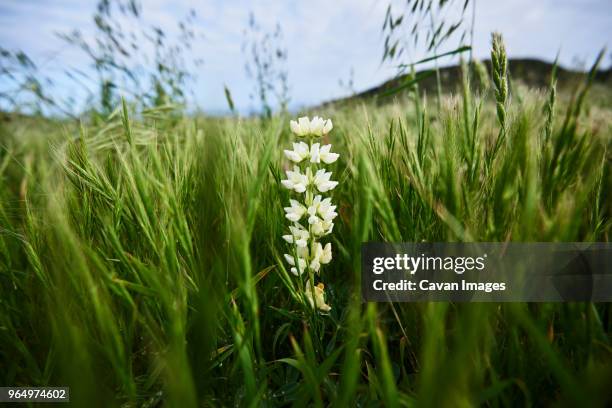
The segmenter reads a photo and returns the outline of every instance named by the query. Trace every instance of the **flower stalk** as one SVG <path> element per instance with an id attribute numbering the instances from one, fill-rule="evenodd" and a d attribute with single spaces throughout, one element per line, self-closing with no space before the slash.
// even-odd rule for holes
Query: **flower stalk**
<path id="1" fill-rule="evenodd" d="M 323 265 L 330 263 L 332 258 L 332 247 L 330 242 L 324 243 L 320 240 L 332 232 L 334 225 L 333 221 L 337 214 L 330 198 L 322 196 L 336 187 L 338 182 L 331 180 L 332 172 L 327 172 L 323 165 L 334 163 L 340 155 L 331 151 L 331 144 L 322 145 L 317 140 L 331 131 L 333 127 L 332 120 L 315 117 L 311 120 L 307 117 L 302 117 L 295 121 L 290 121 L 291 130 L 297 137 L 307 139 L 308 143 L 299 141 L 293 143 L 293 150 L 284 150 L 284 154 L 293 164 L 292 170 L 286 170 L 287 178 L 281 181 L 283 186 L 297 194 L 296 198 L 289 199 L 289 206 L 284 208 L 286 217 L 290 222 L 289 233 L 282 238 L 291 245 L 290 254 L 284 254 L 285 259 L 289 265 L 291 273 L 298 277 L 305 301 L 314 309 L 325 313 L 331 311 L 331 306 L 326 303 L 324 286 L 322 282 L 315 284 L 316 276 L 320 277 Z M 308 277 L 306 283 L 303 282 L 304 276 Z"/>

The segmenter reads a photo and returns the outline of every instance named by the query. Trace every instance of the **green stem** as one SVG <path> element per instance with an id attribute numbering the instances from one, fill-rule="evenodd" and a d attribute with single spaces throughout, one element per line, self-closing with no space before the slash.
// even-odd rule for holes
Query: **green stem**
<path id="1" fill-rule="evenodd" d="M 313 303 L 313 309 L 316 318 L 316 301 L 314 285 L 314 272 L 310 265 L 312 259 L 312 255 L 314 244 L 314 237 L 310 223 L 308 223 L 309 239 L 309 250 L 307 264 L 307 269 L 309 278 L 311 294 Z M 314 198 L 314 194 L 312 186 L 309 179 L 306 195 L 307 199 L 305 203 L 308 207 L 311 205 Z M 313 168 L 312 164 L 309 159 L 308 165 L 311 175 L 313 174 Z M 309 151 L 311 150 L 313 138 L 310 135 L 309 140 Z M 309 197 L 311 202 L 309 203 L 308 201 Z"/>

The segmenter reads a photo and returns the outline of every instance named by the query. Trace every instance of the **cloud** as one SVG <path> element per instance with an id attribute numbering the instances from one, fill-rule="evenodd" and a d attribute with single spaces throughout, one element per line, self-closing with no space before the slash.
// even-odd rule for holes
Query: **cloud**
<path id="1" fill-rule="evenodd" d="M 259 24 L 271 31 L 277 22 L 281 24 L 289 53 L 288 60 L 289 78 L 293 106 L 311 105 L 346 93 L 338 84 L 339 79 L 345 79 L 353 68 L 355 87 L 359 90 L 374 86 L 394 74 L 393 68 L 379 64 L 382 50 L 381 26 L 387 7 L 386 1 L 368 0 L 317 0 L 290 2 L 273 0 L 237 1 L 229 2 L 221 0 L 195 2 L 183 1 L 146 0 L 143 4 L 143 15 L 148 24 L 161 26 L 170 33 L 176 32 L 176 22 L 192 8 L 197 11 L 196 28 L 204 33 L 204 38 L 196 41 L 193 51 L 204 58 L 204 65 L 198 73 L 200 79 L 194 88 L 197 103 L 206 110 L 226 110 L 223 85 L 229 86 L 238 107 L 246 111 L 252 106 L 248 96 L 253 86 L 244 73 L 245 58 L 241 51 L 244 29 L 247 25 L 249 13 L 253 12 Z M 481 58 L 488 57 L 491 31 L 502 31 L 510 56 L 553 58 L 561 48 L 561 62 L 570 66 L 575 57 L 590 62 L 600 48 L 610 42 L 609 28 L 612 24 L 609 6 L 605 1 L 514 0 L 503 2 L 476 2 L 476 22 L 474 34 L 474 56 Z M 5 47 L 25 50 L 37 60 L 45 61 L 50 73 L 60 75 L 64 66 L 86 68 L 88 61 L 82 53 L 67 46 L 54 34 L 79 28 L 87 35 L 93 35 L 91 19 L 95 4 L 73 0 L 31 1 L 9 0 L 0 4 L 0 44 Z M 70 82 L 62 79 L 62 88 L 58 92 L 70 93 Z M 416 60 L 425 54 L 419 49 L 410 51 L 410 57 Z"/>

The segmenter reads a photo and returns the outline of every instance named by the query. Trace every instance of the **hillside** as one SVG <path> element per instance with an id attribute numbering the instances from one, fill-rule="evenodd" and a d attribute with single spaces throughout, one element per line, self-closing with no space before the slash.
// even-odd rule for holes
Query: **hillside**
<path id="1" fill-rule="evenodd" d="M 533 88 L 543 88 L 548 86 L 553 68 L 553 64 L 539 59 L 510 59 L 508 64 L 511 81 L 517 81 Z M 346 98 L 342 98 L 325 103 L 324 105 L 348 102 L 357 99 L 368 99 L 382 95 L 386 92 L 396 88 L 407 80 L 408 75 L 400 75 L 381 84 Z M 440 78 L 443 92 L 454 91 L 459 88 L 462 68 L 458 65 L 439 68 Z M 557 66 L 558 87 L 564 91 L 574 87 L 584 79 L 585 72 L 572 70 Z M 434 74 L 421 80 L 418 85 L 421 90 L 428 94 L 436 93 L 436 78 Z M 605 70 L 599 70 L 595 78 L 596 82 L 605 85 L 609 85 L 612 77 L 612 67 Z M 490 60 L 484 60 L 482 64 L 486 66 L 489 76 L 491 68 Z M 417 75 L 428 70 L 418 71 Z M 477 78 L 472 80 L 477 82 Z"/>

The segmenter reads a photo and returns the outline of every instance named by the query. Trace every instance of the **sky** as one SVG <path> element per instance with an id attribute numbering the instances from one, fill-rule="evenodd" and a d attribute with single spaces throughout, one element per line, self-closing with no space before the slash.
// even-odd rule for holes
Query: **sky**
<path id="1" fill-rule="evenodd" d="M 352 70 L 355 91 L 361 91 L 376 85 L 393 76 L 397 70 L 389 63 L 381 64 L 383 41 L 381 30 L 388 3 L 393 1 L 396 8 L 404 2 L 397 0 L 316 0 L 300 1 L 278 0 L 172 0 L 142 0 L 144 22 L 157 25 L 171 33 L 175 31 L 177 21 L 192 9 L 196 11 L 195 27 L 204 37 L 197 37 L 193 45 L 193 53 L 205 61 L 197 70 L 197 81 L 191 85 L 196 105 L 206 113 L 224 113 L 228 108 L 223 89 L 227 85 L 240 112 L 247 113 L 256 110 L 258 106 L 250 97 L 254 84 L 244 71 L 245 56 L 242 50 L 243 32 L 247 25 L 251 11 L 263 29 L 272 31 L 277 23 L 282 27 L 284 44 L 288 51 L 287 68 L 291 109 L 297 109 L 347 95 L 351 91 L 339 84 L 340 79 L 346 83 Z M 502 32 L 509 57 L 533 57 L 553 61 L 558 52 L 561 65 L 572 68 L 589 65 L 602 47 L 612 45 L 612 2 L 608 0 L 520 0 L 490 1 L 476 0 L 473 51 L 475 58 L 485 58 L 489 55 L 491 31 Z M 64 74 L 66 67 L 90 72 L 86 55 L 60 39 L 57 34 L 79 29 L 87 36 L 93 36 L 92 16 L 97 1 L 75 0 L 0 0 L 0 48 L 25 51 L 56 84 L 53 92 L 59 95 L 81 96 L 84 91 Z M 407 63 L 427 56 L 423 50 L 412 48 L 406 56 Z M 612 54 L 609 50 L 603 65 L 610 66 Z M 456 43 L 450 43 L 441 52 L 454 48 Z M 453 60 L 445 60 L 440 65 L 451 64 Z M 466 12 L 469 20 L 471 9 Z"/>

